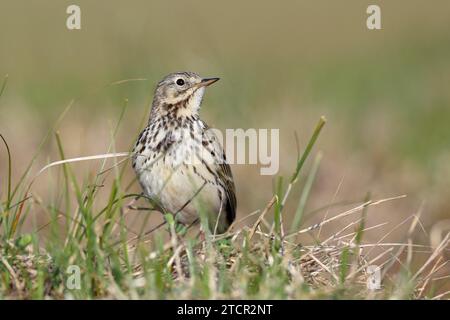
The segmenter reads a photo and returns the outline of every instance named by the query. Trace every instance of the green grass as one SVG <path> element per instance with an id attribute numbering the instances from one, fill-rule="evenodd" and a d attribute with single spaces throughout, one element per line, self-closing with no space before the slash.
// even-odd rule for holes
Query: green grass
<path id="1" fill-rule="evenodd" d="M 428 248 L 430 260 L 415 270 L 410 260 L 404 262 L 400 251 L 394 254 L 392 248 L 383 248 L 383 253 L 375 257 L 368 256 L 366 252 L 379 244 L 363 244 L 363 232 L 369 228 L 365 221 L 369 208 L 397 198 L 374 201 L 367 199 L 354 208 L 322 221 L 319 225 L 304 225 L 302 218 L 320 160 L 315 161 L 300 195 L 294 195 L 293 187 L 299 180 L 325 121 L 321 118 L 286 185 L 280 176 L 271 202 L 261 205 L 264 209 L 244 218 L 244 226 L 237 228 L 235 224 L 226 235 L 216 236 L 206 233 L 204 239 L 194 236 L 196 231 L 180 234 L 171 216 L 165 216 L 168 223 L 146 234 L 143 227 L 138 235 L 128 232 L 126 218 L 138 200 L 130 190 L 133 184 L 124 182 L 124 174 L 129 165 L 128 161 L 110 163 L 103 159 L 97 170 L 82 180 L 73 171 L 73 164 L 65 163 L 47 170 L 54 181 L 50 200 L 45 201 L 33 194 L 33 160 L 16 185 L 12 186 L 11 167 L 14 163 L 6 138 L 1 136 L 9 159 L 6 179 L 1 179 L 7 191 L 1 192 L 0 211 L 0 298 L 39 299 L 97 299 L 102 298 L 125 299 L 248 299 L 299 299 L 440 298 L 445 297 L 436 285 L 428 285 L 431 267 L 440 268 L 443 262 L 437 258 L 446 247 Z M 401 267 L 384 279 L 382 290 L 371 292 L 366 289 L 366 266 L 381 262 L 389 270 L 396 261 L 401 261 Z M 318 229 L 330 222 L 349 216 L 355 218 L 329 238 L 317 239 L 311 244 L 299 242 L 298 235 L 309 234 L 314 238 Z M 22 232 L 23 225 L 38 211 L 44 212 L 49 219 L 48 223 L 29 232 Z M 64 144 L 58 133 L 50 130 L 41 146 L 52 136 L 55 140 L 60 158 L 65 159 Z M 116 124 L 111 130 L 111 142 L 108 152 L 115 152 L 114 143 L 127 103 L 125 103 Z M 293 224 L 287 225 L 288 201 L 298 203 Z M 412 253 L 416 248 L 406 240 L 399 248 Z M 108 197 L 100 197 L 98 192 L 107 190 Z M 80 270 L 78 283 L 74 271 Z M 249 222 L 258 216 L 256 222 Z"/>
<path id="2" fill-rule="evenodd" d="M 355 0 L 348 3 L 288 1 L 282 6 L 272 1 L 248 1 L 234 5 L 227 2 L 161 2 L 138 1 L 133 5 L 115 0 L 107 8 L 100 2 L 78 0 L 82 10 L 82 30 L 71 32 L 64 27 L 65 3 L 55 6 L 52 0 L 28 1 L 6 1 L 0 16 L 2 23 L 15 28 L 0 28 L 0 72 L 11 74 L 0 83 L 0 277 L 0 298 L 103 298 L 173 298 L 192 297 L 219 298 L 385 298 L 446 297 L 445 249 L 429 248 L 426 233 L 402 233 L 401 227 L 409 223 L 417 228 L 417 220 L 411 215 L 417 202 L 428 201 L 422 221 L 427 232 L 448 218 L 448 138 L 450 134 L 449 56 L 448 1 L 441 0 L 433 6 L 421 1 L 383 3 L 383 31 L 374 32 L 364 29 L 365 3 Z M 158 225 L 157 213 L 128 208 L 149 206 L 143 198 L 134 201 L 137 184 L 129 179 L 130 165 L 126 161 L 114 167 L 111 159 L 89 161 L 86 166 L 74 162 L 52 167 L 33 179 L 44 163 L 86 154 L 125 151 L 138 132 L 128 129 L 146 121 L 152 90 L 163 75 L 178 70 L 193 70 L 205 76 L 219 76 L 223 80 L 205 96 L 203 115 L 212 126 L 232 128 L 280 128 L 282 146 L 290 149 L 292 133 L 298 129 L 303 151 L 312 120 L 324 113 L 331 121 L 309 152 L 282 151 L 281 177 L 263 181 L 249 169 L 236 168 L 235 175 L 240 199 L 239 214 L 246 219 L 231 230 L 229 239 L 208 238 L 202 242 L 189 233 L 174 240 L 174 226 L 166 225 L 146 235 L 147 230 Z M 374 263 L 384 264 L 383 289 L 374 293 L 365 290 L 364 266 L 381 254 Z M 81 267 L 81 290 L 70 290 L 66 284 L 70 265 Z M 408 192 L 408 198 L 388 206 L 376 199 Z M 325 199 L 342 176 L 343 187 L 332 201 Z M 110 141 L 102 138 L 106 124 L 117 113 L 117 122 L 111 125 Z M 137 232 L 128 227 L 137 215 L 144 217 Z M 109 84 L 115 79 L 147 78 L 118 85 Z M 97 136 L 112 143 L 100 152 Z M 397 245 L 376 244 L 379 236 L 382 242 L 401 239 Z M 83 149 L 73 151 L 82 136 Z M 174 257 L 173 240 L 181 248 Z M 357 209 L 350 214 L 338 215 L 349 211 L 349 203 Z M 311 226 L 321 219 L 325 222 L 316 229 Z M 400 226 L 378 225 L 380 220 Z"/>

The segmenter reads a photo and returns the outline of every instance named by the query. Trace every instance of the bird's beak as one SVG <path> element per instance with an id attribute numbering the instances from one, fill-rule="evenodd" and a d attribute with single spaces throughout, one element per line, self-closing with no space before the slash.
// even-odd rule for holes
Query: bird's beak
<path id="1" fill-rule="evenodd" d="M 204 78 L 206 79 L 202 79 L 200 83 L 196 86 L 201 87 L 205 87 L 210 85 L 218 81 L 221 78 Z"/>

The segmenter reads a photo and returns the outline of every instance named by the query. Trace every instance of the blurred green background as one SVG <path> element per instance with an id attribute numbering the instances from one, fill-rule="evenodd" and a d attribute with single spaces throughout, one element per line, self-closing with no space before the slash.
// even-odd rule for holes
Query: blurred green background
<path id="1" fill-rule="evenodd" d="M 0 130 L 10 144 L 13 153 L 15 179 L 24 170 L 45 134 L 73 99 L 74 103 L 68 113 L 58 125 L 69 157 L 104 153 L 109 145 L 111 129 L 127 99 L 128 104 L 117 140 L 117 151 L 126 151 L 134 141 L 143 118 L 147 116 L 155 83 L 168 73 L 183 70 L 194 71 L 205 76 L 219 76 L 222 80 L 207 92 L 202 109 L 203 118 L 210 124 L 219 128 L 280 128 L 280 175 L 288 176 L 293 170 L 297 156 L 294 132 L 298 134 L 301 148 L 305 145 L 319 117 L 324 114 L 328 121 L 316 147 L 324 152 L 324 157 L 308 205 L 309 211 L 335 201 L 362 200 L 368 191 L 376 198 L 408 194 L 408 198 L 379 209 L 382 221 L 398 222 L 417 210 L 425 202 L 423 219 L 426 227 L 450 216 L 450 61 L 450 2 L 445 0 L 432 2 L 404 0 L 390 1 L 215 1 L 195 0 L 173 1 L 48 1 L 2 0 L 0 4 L 0 77 L 9 74 L 8 86 L 0 100 Z M 260 176 L 258 166 L 233 166 L 238 192 L 239 214 L 243 216 L 265 205 L 272 193 L 273 177 Z M 371 31 L 366 28 L 366 9 L 369 4 L 379 4 L 382 11 L 382 30 Z M 74 3 L 81 7 L 82 30 L 66 30 L 66 7 Z M 41 165 L 58 158 L 54 143 L 49 143 L 39 159 Z M 5 152 L 0 148 L 0 176 L 5 174 Z M 147 78 L 110 86 L 115 80 Z M 40 193 L 47 192 L 45 184 L 40 186 Z"/>

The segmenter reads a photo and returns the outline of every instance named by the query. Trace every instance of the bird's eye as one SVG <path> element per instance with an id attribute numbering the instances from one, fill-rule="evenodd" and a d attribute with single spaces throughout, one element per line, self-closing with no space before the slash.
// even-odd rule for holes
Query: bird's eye
<path id="1" fill-rule="evenodd" d="M 186 83 L 185 82 L 184 80 L 180 78 L 181 79 L 177 79 L 176 83 L 177 85 L 182 86 Z"/>

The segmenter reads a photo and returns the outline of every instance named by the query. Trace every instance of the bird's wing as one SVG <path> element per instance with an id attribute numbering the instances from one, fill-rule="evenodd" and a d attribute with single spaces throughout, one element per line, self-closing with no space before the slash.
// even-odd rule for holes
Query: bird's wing
<path id="1" fill-rule="evenodd" d="M 218 138 L 214 133 L 214 131 L 209 129 L 206 125 L 205 133 L 203 139 L 203 144 L 210 148 L 214 152 L 215 156 L 218 160 L 215 164 L 218 175 L 219 180 L 226 193 L 226 199 L 225 204 L 226 216 L 230 225 L 233 222 L 236 216 L 236 203 L 235 186 L 230 166 L 227 162 L 224 150 Z"/>

